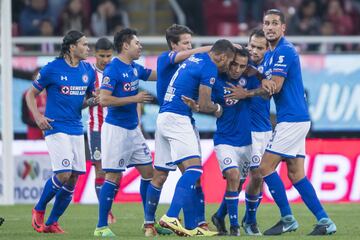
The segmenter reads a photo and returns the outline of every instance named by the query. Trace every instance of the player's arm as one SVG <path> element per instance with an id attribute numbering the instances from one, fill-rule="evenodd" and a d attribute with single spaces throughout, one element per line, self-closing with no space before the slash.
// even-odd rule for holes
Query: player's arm
<path id="1" fill-rule="evenodd" d="M 199 97 L 198 101 L 199 109 L 200 112 L 209 113 L 213 113 L 216 117 L 220 117 L 222 114 L 223 110 L 220 104 L 214 104 L 211 100 L 211 91 L 212 91 L 211 87 L 201 84 L 200 83 L 199 90 Z"/>
<path id="2" fill-rule="evenodd" d="M 178 52 L 175 57 L 174 62 L 175 64 L 183 61 L 188 58 L 192 55 L 197 53 L 208 52 L 210 51 L 212 46 L 202 46 L 204 47 L 200 47 L 193 49 L 187 50 Z"/>
<path id="3" fill-rule="evenodd" d="M 42 115 L 38 109 L 36 101 L 36 97 L 40 92 L 39 90 L 32 86 L 27 92 L 26 97 L 26 102 L 28 106 L 29 109 L 34 117 L 34 119 L 38 127 L 42 130 L 47 130 L 52 129 L 52 125 L 51 127 L 50 122 L 55 121 L 51 119 L 46 117 L 43 114 Z"/>
<path id="4" fill-rule="evenodd" d="M 150 94 L 145 91 L 142 91 L 137 94 L 133 96 L 123 97 L 118 97 L 112 96 L 112 91 L 101 89 L 100 92 L 100 105 L 104 107 L 113 106 L 123 106 L 128 104 L 135 103 L 152 102 L 153 98 Z"/>
<path id="5" fill-rule="evenodd" d="M 275 84 L 275 88 L 273 94 L 275 94 L 279 92 L 280 92 L 280 91 L 282 88 L 285 78 L 281 76 L 275 76 L 273 75 L 270 81 L 273 81 Z M 263 80 L 262 83 L 264 82 Z"/>

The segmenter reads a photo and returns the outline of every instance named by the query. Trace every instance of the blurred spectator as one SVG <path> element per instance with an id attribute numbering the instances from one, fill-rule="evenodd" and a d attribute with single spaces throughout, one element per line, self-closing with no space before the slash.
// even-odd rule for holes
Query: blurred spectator
<path id="1" fill-rule="evenodd" d="M 264 0 L 238 0 L 239 4 L 238 5 L 238 16 L 239 28 L 240 32 L 245 32 L 250 28 L 252 28 L 256 26 L 260 23 L 262 23 L 262 21 L 264 10 Z"/>
<path id="2" fill-rule="evenodd" d="M 329 0 L 327 3 L 325 16 L 324 16 L 326 20 L 332 22 L 335 32 L 336 35 L 351 35 L 355 32 L 353 31 L 354 27 L 352 20 L 350 16 L 346 14 L 343 6 L 340 0 Z"/>
<path id="3" fill-rule="evenodd" d="M 51 19 L 50 13 L 47 6 L 47 0 L 30 0 L 30 4 L 25 7 L 22 11 L 20 15 L 20 23 L 19 21 L 20 33 L 22 35 L 29 36 L 33 36 L 41 34 L 40 33 L 40 27 L 39 29 L 40 24 L 43 19 Z"/>
<path id="4" fill-rule="evenodd" d="M 102 0 L 98 5 L 95 12 L 91 15 L 91 27 L 92 31 L 95 36 L 100 36 L 109 35 L 113 32 L 115 27 L 118 30 L 129 26 L 126 12 L 120 10 L 116 2 L 109 0 Z"/>
<path id="5" fill-rule="evenodd" d="M 50 19 L 43 19 L 40 24 L 40 36 L 49 37 L 54 35 L 54 27 Z M 49 53 L 54 53 L 55 49 L 54 48 L 54 44 L 52 43 L 42 43 L 41 46 L 41 52 L 44 53 L 51 54 Z"/>
<path id="6" fill-rule="evenodd" d="M 27 92 L 27 90 L 23 93 L 22 100 L 22 109 L 21 116 L 22 120 L 27 126 L 27 139 L 35 140 L 38 139 L 43 139 L 43 133 L 41 129 L 39 129 L 35 121 L 33 116 L 30 111 L 26 103 L 25 97 Z M 36 98 L 37 105 L 40 112 L 40 113 L 44 114 L 46 105 L 46 91 L 42 91 Z M 38 75 L 40 68 L 38 68 L 34 71 L 33 80 L 34 80 Z"/>
<path id="7" fill-rule="evenodd" d="M 65 35 L 68 31 L 73 30 L 77 30 L 85 33 L 85 35 L 91 35 L 90 33 L 89 22 L 89 18 L 87 14 L 83 10 L 82 1 L 80 0 L 68 0 L 68 1 L 63 11 L 60 15 L 59 20 L 58 31 L 59 35 Z"/>
<path id="8" fill-rule="evenodd" d="M 321 20 L 318 14 L 318 7 L 319 2 L 315 0 L 304 0 L 301 5 L 300 7 L 292 17 L 289 22 L 288 27 L 288 34 L 295 35 L 319 35 L 320 33 Z"/>
<path id="9" fill-rule="evenodd" d="M 204 21 L 204 17 L 202 0 L 177 0 L 177 2 L 181 8 L 185 15 L 186 19 L 186 26 L 187 26 L 197 35 L 206 35 L 206 27 Z"/>

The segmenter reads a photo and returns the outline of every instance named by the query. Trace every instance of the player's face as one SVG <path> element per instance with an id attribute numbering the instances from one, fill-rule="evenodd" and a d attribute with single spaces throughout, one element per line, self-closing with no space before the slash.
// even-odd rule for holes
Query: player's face
<path id="1" fill-rule="evenodd" d="M 84 35 L 83 37 L 79 39 L 75 45 L 72 46 L 76 46 L 73 49 L 73 55 L 74 57 L 79 59 L 80 60 L 84 60 L 88 57 L 90 49 L 89 50 L 88 41 L 87 39 Z"/>
<path id="2" fill-rule="evenodd" d="M 257 64 L 261 62 L 267 49 L 267 42 L 266 38 L 262 37 L 260 37 L 252 36 L 247 47 L 249 51 L 251 60 L 255 63 Z"/>
<path id="3" fill-rule="evenodd" d="M 173 43 L 171 43 L 172 47 L 172 51 L 173 50 L 177 52 L 188 50 L 192 49 L 192 42 L 191 44 L 192 38 L 191 34 L 184 33 L 186 34 L 181 34 L 179 37 L 180 40 L 179 41 L 177 44 Z"/>
<path id="4" fill-rule="evenodd" d="M 218 56 L 218 60 L 216 64 L 219 72 L 228 72 L 229 70 L 230 63 L 234 60 L 234 56 L 233 52 L 231 55 L 230 53 L 228 54 L 223 53 Z"/>
<path id="5" fill-rule="evenodd" d="M 235 59 L 230 64 L 229 70 L 228 74 L 231 79 L 237 79 L 242 75 L 246 68 L 248 63 L 248 57 L 237 55 L 236 55 Z"/>
<path id="6" fill-rule="evenodd" d="M 285 24 L 282 24 L 280 20 L 280 16 L 272 14 L 271 14 L 264 16 L 263 23 L 263 30 L 265 34 L 266 39 L 270 42 L 275 42 L 281 37 L 282 37 L 285 31 Z"/>
<path id="7" fill-rule="evenodd" d="M 104 70 L 105 66 L 110 62 L 112 57 L 113 51 L 112 49 L 108 50 L 107 50 L 100 49 L 95 52 L 96 64 L 97 68 L 101 69 L 99 70 Z"/>
<path id="8" fill-rule="evenodd" d="M 136 60 L 140 58 L 141 54 L 142 47 L 139 40 L 137 36 L 134 35 L 132 40 L 130 41 L 128 51 L 129 56 L 134 60 Z"/>

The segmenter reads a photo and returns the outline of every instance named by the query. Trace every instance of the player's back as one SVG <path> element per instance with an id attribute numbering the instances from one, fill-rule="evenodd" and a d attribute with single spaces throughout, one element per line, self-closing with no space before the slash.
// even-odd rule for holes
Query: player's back
<path id="1" fill-rule="evenodd" d="M 277 122 L 297 122 L 308 121 L 310 120 L 307 107 L 302 79 L 301 69 L 299 56 L 291 42 L 290 44 L 283 36 L 273 51 L 268 51 L 265 55 L 264 68 L 265 76 L 269 79 L 273 76 L 280 76 L 285 78 L 282 88 L 279 93 L 273 95 L 276 106 L 277 116 Z"/>
<path id="2" fill-rule="evenodd" d="M 196 100 L 198 99 L 199 87 L 200 84 L 211 87 L 215 82 L 217 74 L 217 69 L 216 65 L 212 61 L 208 53 L 199 53 L 194 55 L 193 55 L 183 62 L 175 73 L 172 77 L 169 84 L 165 95 L 163 104 L 160 108 L 160 113 L 165 112 L 171 112 L 183 115 L 191 116 L 191 109 L 181 100 L 181 96 L 183 95 Z"/>
<path id="3" fill-rule="evenodd" d="M 159 55 L 158 59 L 157 60 L 157 79 L 156 83 L 157 97 L 160 107 L 163 103 L 165 94 L 168 86 L 172 77 L 181 64 L 182 63 L 175 63 L 175 59 L 177 54 L 177 52 L 173 51 L 166 51 Z"/>
<path id="4" fill-rule="evenodd" d="M 46 88 L 47 92 L 47 100 L 45 116 L 55 121 L 51 123 L 53 129 L 45 132 L 46 135 L 58 132 L 65 132 L 71 134 L 82 134 L 81 112 L 84 98 L 86 93 L 91 93 L 94 89 L 94 71 L 89 63 L 82 61 L 79 62 L 78 66 L 74 67 L 68 65 L 63 58 L 58 58 L 49 63 L 41 69 L 38 78 L 35 80 L 33 85 L 39 90 Z"/>
<path id="5" fill-rule="evenodd" d="M 215 102 L 220 104 L 223 108 L 223 113 L 221 117 L 217 119 L 216 123 L 217 127 L 216 131 L 214 135 L 214 145 L 225 144 L 238 147 L 247 145 L 251 144 L 251 131 L 250 108 L 250 103 L 251 99 L 233 100 L 225 97 L 224 95 L 232 93 L 225 88 L 230 86 L 225 82 L 230 82 L 235 85 L 239 85 L 242 87 L 250 90 L 252 87 L 245 77 L 241 77 L 236 80 L 229 80 L 226 74 L 221 74 L 218 79 L 214 85 L 212 93 L 212 100 Z"/>

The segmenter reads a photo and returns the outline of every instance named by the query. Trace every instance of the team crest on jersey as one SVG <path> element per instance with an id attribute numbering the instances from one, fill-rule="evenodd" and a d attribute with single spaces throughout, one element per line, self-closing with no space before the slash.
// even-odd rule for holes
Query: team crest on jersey
<path id="1" fill-rule="evenodd" d="M 138 77 L 138 72 L 136 68 L 133 68 L 133 72 L 136 77 Z"/>
<path id="2" fill-rule="evenodd" d="M 259 163 L 261 159 L 260 160 L 260 156 L 256 155 L 255 154 L 252 158 L 252 162 L 256 164 Z"/>
<path id="3" fill-rule="evenodd" d="M 125 163 L 124 159 L 120 159 L 118 165 L 119 163 L 119 167 L 124 167 L 124 163 Z"/>
<path id="4" fill-rule="evenodd" d="M 87 83 L 89 79 L 88 75 L 84 74 L 82 77 L 82 81 L 85 83 Z"/>
<path id="5" fill-rule="evenodd" d="M 64 159 L 62 160 L 62 164 L 64 167 L 68 167 L 70 165 L 70 161 L 68 159 Z"/>
<path id="6" fill-rule="evenodd" d="M 69 86 L 61 86 L 61 93 L 65 95 L 69 95 L 70 94 L 70 90 Z"/>
<path id="7" fill-rule="evenodd" d="M 257 69 L 262 75 L 264 71 L 264 67 L 262 66 L 259 66 Z"/>
<path id="8" fill-rule="evenodd" d="M 214 77 L 210 78 L 210 84 L 213 85 L 214 85 L 215 81 L 216 81 Z"/>
<path id="9" fill-rule="evenodd" d="M 238 82 L 240 86 L 245 87 L 247 82 L 248 81 L 244 78 L 240 78 Z"/>
<path id="10" fill-rule="evenodd" d="M 230 158 L 225 158 L 224 160 L 223 158 L 223 163 L 226 165 L 228 165 L 232 163 L 232 159 Z"/>
<path id="11" fill-rule="evenodd" d="M 100 160 L 101 158 L 101 153 L 97 148 L 94 152 L 93 156 L 94 160 Z"/>

